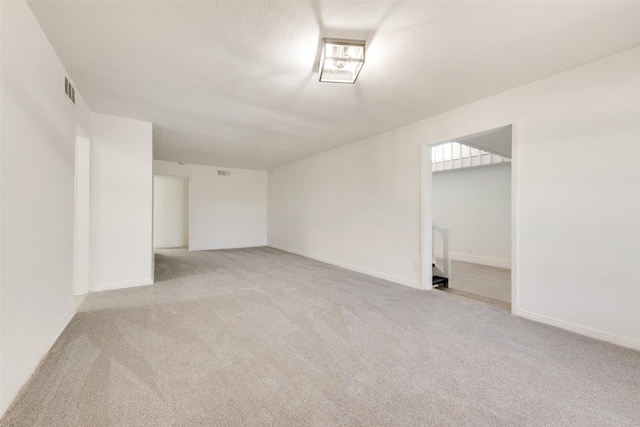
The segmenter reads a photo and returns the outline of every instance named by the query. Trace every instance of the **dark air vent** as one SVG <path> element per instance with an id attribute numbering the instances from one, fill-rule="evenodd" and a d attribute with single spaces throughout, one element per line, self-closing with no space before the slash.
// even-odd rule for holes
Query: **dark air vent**
<path id="1" fill-rule="evenodd" d="M 230 171 L 220 170 L 218 170 L 218 175 L 224 176 L 228 176 L 230 175 Z"/>
<path id="2" fill-rule="evenodd" d="M 75 90 L 74 88 L 69 81 L 67 77 L 65 77 L 65 93 L 69 99 L 74 105 L 75 103 Z"/>

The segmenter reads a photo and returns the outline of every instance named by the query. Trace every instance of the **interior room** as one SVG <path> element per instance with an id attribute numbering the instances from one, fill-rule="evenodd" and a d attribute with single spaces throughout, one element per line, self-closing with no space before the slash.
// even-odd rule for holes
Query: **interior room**
<path id="1" fill-rule="evenodd" d="M 640 426 L 640 110 L 640 2 L 524 2 L 301 1 L 289 2 L 33 1 L 0 1 L 0 426 L 222 425 L 337 426 Z"/>

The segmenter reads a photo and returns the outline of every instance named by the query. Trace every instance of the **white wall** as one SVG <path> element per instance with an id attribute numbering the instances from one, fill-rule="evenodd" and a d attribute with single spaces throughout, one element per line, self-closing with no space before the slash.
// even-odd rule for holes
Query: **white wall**
<path id="1" fill-rule="evenodd" d="M 152 220 L 153 173 L 152 168 L 152 123 L 99 114 L 93 114 L 91 148 L 91 201 L 90 290 L 95 291 L 151 284 L 153 280 Z"/>
<path id="2" fill-rule="evenodd" d="M 510 268 L 511 252 L 511 165 L 507 163 L 485 167 L 467 168 L 435 173 L 432 178 L 432 206 L 433 220 L 441 226 L 450 229 L 451 259 L 505 268 Z"/>
<path id="3" fill-rule="evenodd" d="M 502 125 L 511 118 L 517 118 L 513 171 L 515 184 L 517 229 L 516 283 L 517 289 L 516 314 L 640 349 L 640 176 L 640 101 L 640 47 L 589 64 L 383 134 L 269 171 L 269 245 L 396 277 L 398 282 L 418 286 L 419 275 L 411 268 L 420 255 L 420 146 L 422 142 L 434 143 Z M 430 208 L 425 214 L 426 225 L 431 221 Z"/>
<path id="4" fill-rule="evenodd" d="M 0 276 L 0 334 L 2 343 L 0 358 L 0 415 L 5 411 L 72 316 L 74 225 L 74 155 L 76 122 L 85 123 L 89 112 L 78 92 L 75 107 L 65 98 L 63 82 L 64 69 L 25 1 L 0 2 L 1 78 L 1 186 L 1 239 L 2 269 Z"/>
<path id="5" fill-rule="evenodd" d="M 420 262 L 420 139 L 407 134 L 402 128 L 394 131 L 308 158 L 269 172 L 269 245 L 419 288 L 420 273 L 413 268 L 415 262 Z"/>
<path id="6" fill-rule="evenodd" d="M 187 164 L 183 165 L 173 162 L 155 160 L 154 165 L 154 174 L 185 176 L 190 179 L 190 205 L 189 250 L 199 250 L 263 246 L 267 244 L 267 187 L 268 175 L 266 171 L 260 171 Z M 219 176 L 218 170 L 230 170 L 230 176 Z"/>
<path id="7" fill-rule="evenodd" d="M 185 177 L 160 175 L 154 175 L 154 213 L 153 244 L 154 248 L 170 248 L 187 247 L 189 240 L 189 180 Z"/>
<path id="8" fill-rule="evenodd" d="M 90 153 L 90 139 L 86 136 L 80 136 L 87 134 L 81 129 L 76 129 L 76 135 L 75 158 L 75 222 L 74 269 L 74 294 L 77 295 L 85 294 L 89 292 L 90 273 L 89 269 L 90 265 L 90 259 L 89 255 L 90 245 L 90 164 L 91 160 Z"/>

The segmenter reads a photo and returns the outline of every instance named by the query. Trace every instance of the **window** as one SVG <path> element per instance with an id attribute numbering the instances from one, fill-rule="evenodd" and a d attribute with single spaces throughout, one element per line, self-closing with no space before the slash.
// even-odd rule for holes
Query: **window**
<path id="1" fill-rule="evenodd" d="M 510 162 L 510 159 L 453 141 L 440 144 L 432 147 L 432 169 L 434 172 L 447 170 L 489 165 Z"/>

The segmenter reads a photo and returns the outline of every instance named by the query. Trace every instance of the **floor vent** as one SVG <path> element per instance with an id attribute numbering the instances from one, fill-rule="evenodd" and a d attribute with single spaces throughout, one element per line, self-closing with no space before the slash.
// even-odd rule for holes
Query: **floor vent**
<path id="1" fill-rule="evenodd" d="M 218 175 L 223 176 L 228 176 L 230 175 L 230 171 L 220 170 L 218 170 Z"/>
<path id="2" fill-rule="evenodd" d="M 75 89 L 71 84 L 66 76 L 65 77 L 65 93 L 70 101 L 74 104 L 75 104 Z"/>

